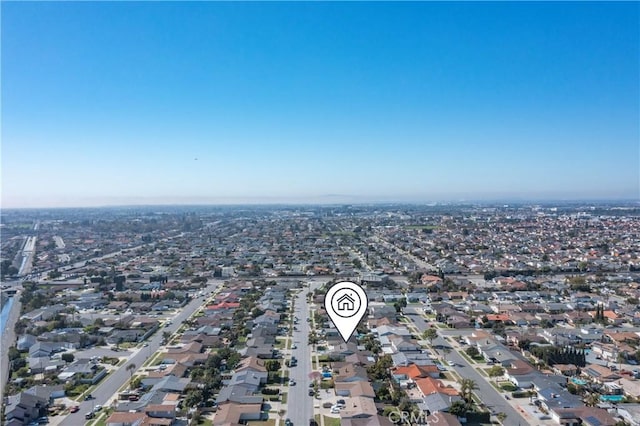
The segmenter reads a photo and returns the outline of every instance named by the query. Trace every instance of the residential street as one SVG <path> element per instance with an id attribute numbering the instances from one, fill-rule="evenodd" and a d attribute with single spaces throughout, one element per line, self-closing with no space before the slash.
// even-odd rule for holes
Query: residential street
<path id="1" fill-rule="evenodd" d="M 303 288 L 296 297 L 294 314 L 299 320 L 295 327 L 298 329 L 293 331 L 293 343 L 298 347 L 292 350 L 292 354 L 298 361 L 298 365 L 290 369 L 290 377 L 296 381 L 296 385 L 289 387 L 287 412 L 284 418 L 289 418 L 292 422 L 294 426 L 304 426 L 308 425 L 309 419 L 313 417 L 313 408 L 314 398 L 308 395 L 309 385 L 311 383 L 310 374 L 312 371 L 312 364 L 311 360 L 312 350 L 312 346 L 308 344 L 308 336 L 310 328 L 310 323 L 305 320 L 310 317 L 309 310 L 309 306 L 306 298 L 306 294 L 316 288 L 320 287 L 324 283 L 312 281 L 309 289 Z"/>
<path id="2" fill-rule="evenodd" d="M 131 355 L 125 364 L 104 379 L 92 393 L 95 399 L 88 401 L 84 401 L 77 404 L 81 408 L 78 412 L 70 414 L 59 424 L 65 426 L 76 426 L 85 423 L 85 414 L 91 411 L 97 405 L 108 406 L 113 398 L 117 398 L 117 392 L 131 377 L 130 372 L 126 369 L 130 364 L 134 364 L 138 369 L 142 366 L 146 360 L 160 348 L 162 340 L 162 336 L 165 331 L 172 333 L 178 329 L 184 320 L 191 316 L 203 303 L 204 299 L 202 297 L 193 299 L 172 321 L 172 325 L 159 329 L 147 342 L 150 346 L 139 349 Z M 205 291 L 207 294 L 217 288 L 220 283 L 215 281 L 207 287 Z"/>
<path id="3" fill-rule="evenodd" d="M 525 419 L 514 407 L 510 405 L 500 393 L 481 375 L 454 349 L 449 352 L 446 356 L 446 360 L 455 363 L 455 367 L 448 366 L 447 368 L 456 372 L 460 377 L 467 378 L 474 380 L 479 387 L 475 392 L 476 396 L 494 413 L 504 412 L 507 416 L 508 422 L 507 424 L 516 425 L 520 424 L 525 425 L 530 424 L 531 419 Z M 410 315 L 406 317 L 411 319 L 421 334 L 430 326 L 428 324 L 420 314 L 420 307 L 415 308 L 418 315 Z M 454 347 L 445 338 L 441 337 L 433 341 L 434 345 L 445 344 L 450 347 Z M 443 355 L 442 353 L 434 349 L 434 352 Z M 442 336 L 441 330 L 438 330 L 440 336 Z"/>

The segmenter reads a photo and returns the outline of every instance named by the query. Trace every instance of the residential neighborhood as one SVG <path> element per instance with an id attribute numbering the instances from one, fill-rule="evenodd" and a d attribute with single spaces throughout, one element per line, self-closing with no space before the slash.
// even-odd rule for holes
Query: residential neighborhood
<path id="1" fill-rule="evenodd" d="M 360 426 L 403 424 L 492 425 L 637 425 L 640 411 L 640 239 L 640 210 L 603 205 L 371 206 L 343 205 L 310 207 L 190 208 L 161 211 L 142 208 L 134 213 L 116 210 L 2 211 L 3 327 L 3 357 L 3 425 L 147 425 Z M 365 289 L 369 306 L 352 336 L 345 342 L 325 311 L 325 293 L 342 280 L 353 282 Z M 345 294 L 336 301 L 337 309 L 353 310 L 357 295 Z"/>

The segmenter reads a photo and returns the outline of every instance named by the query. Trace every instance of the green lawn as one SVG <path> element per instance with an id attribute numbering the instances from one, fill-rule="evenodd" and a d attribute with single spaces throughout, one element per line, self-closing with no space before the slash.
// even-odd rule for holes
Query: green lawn
<path id="1" fill-rule="evenodd" d="M 474 364 L 477 362 L 470 357 L 463 351 L 459 351 L 458 353 L 462 356 L 469 362 L 472 364 Z"/>
<path id="2" fill-rule="evenodd" d="M 324 420 L 324 425 L 327 426 L 340 426 L 341 423 L 340 418 L 336 418 L 325 416 L 323 416 Z"/>
<path id="3" fill-rule="evenodd" d="M 516 386 L 509 382 L 502 382 L 504 383 L 500 384 L 500 389 L 501 389 L 508 392 L 512 392 L 517 390 L 518 389 Z"/>

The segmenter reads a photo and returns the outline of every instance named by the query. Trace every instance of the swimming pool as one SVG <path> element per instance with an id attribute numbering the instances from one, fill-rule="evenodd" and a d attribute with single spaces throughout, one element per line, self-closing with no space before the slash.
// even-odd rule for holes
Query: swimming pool
<path id="1" fill-rule="evenodd" d="M 587 383 L 585 380 L 577 378 L 571 378 L 571 382 L 577 385 L 583 386 L 584 385 Z"/>
<path id="2" fill-rule="evenodd" d="M 610 402 L 621 402 L 623 399 L 624 401 L 624 395 L 601 395 L 600 398 L 600 400 Z"/>

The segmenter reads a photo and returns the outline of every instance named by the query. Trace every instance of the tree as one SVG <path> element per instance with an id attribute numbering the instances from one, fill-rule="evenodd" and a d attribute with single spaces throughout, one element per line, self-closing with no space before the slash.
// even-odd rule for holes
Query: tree
<path id="1" fill-rule="evenodd" d="M 470 405 L 473 400 L 472 397 L 473 391 L 478 389 L 477 383 L 471 379 L 466 378 L 461 380 L 461 395 L 464 400 Z"/>
<path id="2" fill-rule="evenodd" d="M 67 363 L 71 363 L 73 362 L 75 358 L 73 354 L 71 353 L 64 353 L 61 355 L 61 359 Z"/>
<path id="3" fill-rule="evenodd" d="M 12 361 L 18 358 L 20 358 L 20 353 L 15 346 L 11 346 L 8 351 L 8 356 L 10 361 Z"/>
<path id="4" fill-rule="evenodd" d="M 466 354 L 473 358 L 477 357 L 480 354 L 478 349 L 474 346 L 470 346 L 465 350 Z"/>
<path id="5" fill-rule="evenodd" d="M 203 394 L 202 390 L 198 389 L 191 389 L 187 394 L 184 401 L 185 405 L 185 407 L 190 408 L 197 407 L 202 401 L 203 403 Z"/>
<path id="6" fill-rule="evenodd" d="M 431 345 L 434 339 L 437 338 L 438 334 L 436 329 L 434 328 L 428 328 L 428 329 L 424 331 L 422 337 L 425 339 L 429 340 L 430 344 Z"/>
<path id="7" fill-rule="evenodd" d="M 378 380 L 385 380 L 390 378 L 389 372 L 389 368 L 393 365 L 393 361 L 389 355 L 384 355 L 378 359 L 375 363 L 367 368 L 367 371 L 371 378 Z"/>
<path id="8" fill-rule="evenodd" d="M 463 417 L 465 416 L 467 412 L 467 408 L 466 404 L 462 401 L 458 400 L 459 401 L 454 401 L 449 408 L 449 413 L 459 417 Z"/>
<path id="9" fill-rule="evenodd" d="M 269 360 L 265 361 L 265 367 L 269 372 L 273 372 L 277 371 L 281 369 L 281 364 L 279 361 L 273 360 Z"/>
<path id="10" fill-rule="evenodd" d="M 503 412 L 499 412 L 496 416 L 498 420 L 502 423 L 504 423 L 505 419 L 507 418 L 507 414 Z"/>
<path id="11" fill-rule="evenodd" d="M 136 371 L 137 367 L 135 363 L 130 363 L 126 368 L 126 370 L 130 372 L 130 379 L 131 381 L 133 377 L 133 373 Z"/>
<path id="12" fill-rule="evenodd" d="M 531 341 L 527 339 L 523 339 L 518 342 L 518 347 L 522 350 L 528 350 L 530 346 L 531 342 Z"/>
<path id="13" fill-rule="evenodd" d="M 496 365 L 495 365 L 489 369 L 488 372 L 489 376 L 492 377 L 498 377 L 504 375 L 505 371 L 505 370 L 502 366 Z"/>
<path id="14" fill-rule="evenodd" d="M 446 361 L 448 355 L 451 351 L 451 348 L 447 346 L 444 346 L 442 349 L 443 355 L 443 359 Z"/>

